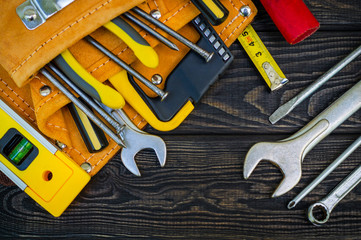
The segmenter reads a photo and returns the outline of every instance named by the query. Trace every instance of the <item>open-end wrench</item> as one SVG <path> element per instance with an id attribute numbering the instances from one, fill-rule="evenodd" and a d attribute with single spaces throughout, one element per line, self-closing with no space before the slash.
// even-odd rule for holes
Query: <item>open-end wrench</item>
<path id="1" fill-rule="evenodd" d="M 104 126 L 104 130 L 108 130 L 106 132 L 115 142 L 123 147 L 121 155 L 121 159 L 124 165 L 129 171 L 140 177 L 140 173 L 136 165 L 134 157 L 137 153 L 143 149 L 152 148 L 156 153 L 161 166 L 164 166 L 166 159 L 166 146 L 163 140 L 159 137 L 148 134 L 138 129 L 121 109 L 117 110 L 114 110 L 93 99 L 85 93 L 71 81 L 58 69 L 53 65 L 49 63 L 49 67 L 66 83 L 84 100 L 104 118 L 111 125 L 116 129 L 117 133 L 115 133 L 110 129 L 87 108 L 82 106 L 82 105 L 76 97 L 54 77 L 44 69 L 40 71 L 73 102 L 82 109 L 81 110 L 90 115 L 89 115 L 93 121 L 101 126 Z M 108 113 L 112 115 L 113 110 L 119 113 L 114 118 L 108 115 Z M 126 146 L 125 142 L 126 142 L 130 145 Z"/>
<path id="2" fill-rule="evenodd" d="M 125 143 L 127 147 L 121 150 L 121 159 L 124 165 L 129 171 L 138 176 L 141 175 L 135 161 L 135 155 L 144 149 L 153 149 L 158 157 L 159 162 L 162 167 L 165 165 L 166 159 L 166 155 L 167 151 L 165 142 L 160 137 L 153 135 L 147 133 L 137 128 L 133 122 L 129 118 L 122 109 L 118 109 L 114 110 L 102 104 L 100 104 L 106 112 L 112 115 L 114 119 L 124 126 L 122 133 Z"/>
<path id="3" fill-rule="evenodd" d="M 271 197 L 277 197 L 291 190 L 299 181 L 302 174 L 301 163 L 308 152 L 317 144 L 354 113 L 361 108 L 361 80 L 358 83 L 345 93 L 331 105 L 295 134 L 288 138 L 277 142 L 261 142 L 254 145 L 249 151 L 246 157 L 244 165 L 244 178 L 247 179 L 261 160 L 267 160 L 279 167 L 283 174 L 284 178 Z"/>
<path id="4" fill-rule="evenodd" d="M 332 192 L 320 201 L 315 203 L 309 207 L 308 212 L 308 218 L 312 223 L 316 225 L 320 225 L 326 223 L 328 220 L 332 211 L 337 204 L 351 191 L 360 183 L 361 179 L 361 164 L 359 167 L 355 168 L 353 172 L 349 174 L 349 175 L 332 190 Z M 313 213 L 320 209 L 324 213 L 320 216 L 315 216 Z"/>

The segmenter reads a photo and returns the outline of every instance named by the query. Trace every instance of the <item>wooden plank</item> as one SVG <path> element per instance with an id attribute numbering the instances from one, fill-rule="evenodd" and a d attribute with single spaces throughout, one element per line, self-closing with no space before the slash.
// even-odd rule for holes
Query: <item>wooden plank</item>
<path id="1" fill-rule="evenodd" d="M 320 29 L 317 31 L 361 31 L 361 3 L 357 0 L 347 0 L 343 1 L 331 0 L 325 0 L 321 1 L 315 0 L 303 0 L 320 24 Z M 270 18 L 262 5 L 259 0 L 255 0 L 254 2 L 258 10 L 258 13 L 255 20 L 252 24 L 257 31 L 279 31 L 275 25 Z"/>
<path id="2" fill-rule="evenodd" d="M 260 1 L 255 0 L 260 11 L 253 25 L 270 51 L 291 82 L 278 91 L 271 93 L 238 43 L 232 45 L 231 49 L 236 59 L 225 74 L 207 93 L 187 120 L 175 131 L 162 134 L 148 127 L 151 132 L 162 135 L 168 145 L 168 159 L 165 168 L 159 167 L 155 157 L 150 151 L 141 152 L 137 157 L 137 162 L 142 173 L 142 178 L 135 177 L 124 168 L 118 155 L 97 174 L 69 208 L 60 218 L 53 218 L 25 194 L 15 187 L 0 187 L 0 237 L 5 238 L 49 238 L 62 237 L 94 239 L 109 237 L 124 239 L 140 238 L 155 239 L 292 239 L 296 238 L 315 239 L 349 239 L 359 238 L 361 229 L 360 199 L 361 195 L 360 188 L 356 188 L 335 209 L 328 223 L 320 228 L 312 226 L 306 218 L 307 207 L 324 196 L 354 168 L 360 164 L 361 153 L 359 149 L 313 192 L 292 211 L 286 209 L 287 202 L 298 193 L 340 154 L 361 132 L 360 111 L 310 152 L 303 163 L 303 176 L 299 184 L 284 196 L 274 199 L 269 198 L 283 177 L 270 163 L 262 162 L 247 181 L 242 178 L 242 165 L 247 152 L 254 143 L 261 141 L 274 141 L 286 138 L 303 126 L 361 78 L 360 58 L 355 61 L 278 124 L 273 126 L 268 121 L 268 117 L 280 104 L 285 102 L 308 85 L 359 45 L 361 41 L 361 10 L 359 0 L 338 1 L 334 0 L 309 0 L 305 1 L 321 24 L 321 29 L 302 43 L 292 46 L 285 41 L 261 6 Z"/>
<path id="3" fill-rule="evenodd" d="M 273 199 L 269 197 L 282 178 L 279 171 L 269 163 L 261 163 L 248 181 L 243 179 L 241 165 L 248 150 L 252 144 L 261 140 L 277 140 L 275 136 L 258 135 L 234 136 L 223 135 L 218 137 L 210 136 L 167 136 L 168 151 L 168 162 L 164 168 L 159 168 L 154 156 L 148 151 L 140 153 L 138 163 L 143 174 L 141 178 L 133 176 L 124 168 L 118 156 L 114 159 L 95 177 L 64 214 L 59 218 L 52 218 L 21 191 L 14 188 L 0 187 L 0 200 L 3 204 L 0 213 L 0 232 L 3 237 L 19 236 L 43 238 L 47 236 L 57 237 L 88 238 L 110 237 L 125 238 L 158 238 L 197 239 L 201 238 L 214 239 L 264 238 L 289 239 L 297 235 L 309 239 L 320 239 L 332 236 L 339 239 L 360 235 L 361 215 L 359 204 L 361 198 L 360 189 L 356 189 L 335 208 L 328 223 L 320 228 L 313 226 L 306 218 L 305 211 L 310 204 L 320 199 L 356 166 L 360 163 L 361 151 L 356 152 L 293 211 L 286 209 L 287 202 L 293 197 L 354 140 L 356 136 L 332 136 L 321 143 L 307 156 L 303 165 L 303 178 L 298 186 L 283 197 Z"/>

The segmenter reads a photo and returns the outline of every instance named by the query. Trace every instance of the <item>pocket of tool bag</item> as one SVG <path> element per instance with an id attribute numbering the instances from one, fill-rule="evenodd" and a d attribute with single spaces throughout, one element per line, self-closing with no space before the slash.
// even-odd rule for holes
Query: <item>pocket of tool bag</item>
<path id="1" fill-rule="evenodd" d="M 27 30 L 15 12 L 15 8 L 23 1 L 1 1 L 5 14 L 1 16 L 0 28 L 5 35 L 0 40 L 0 62 L 2 66 L 0 73 L 1 80 L 0 85 L 1 97 L 42 132 L 49 137 L 67 145 L 64 151 L 79 164 L 89 162 L 93 167 L 90 174 L 93 175 L 100 170 L 117 151 L 119 147 L 108 138 L 110 145 L 99 153 L 91 154 L 87 151 L 75 124 L 66 106 L 70 101 L 61 93 L 44 77 L 36 72 L 63 51 L 68 48 L 81 65 L 89 71 L 94 77 L 103 82 L 123 69 L 121 68 L 81 38 L 89 34 L 149 79 L 156 73 L 161 74 L 165 79 L 177 65 L 189 50 L 180 43 L 171 38 L 181 50 L 176 52 L 166 47 L 144 31 L 140 31 L 141 35 L 155 48 L 160 58 L 160 65 L 154 69 L 147 68 L 138 61 L 131 50 L 117 37 L 101 26 L 115 17 L 137 5 L 146 11 L 159 10 L 162 15 L 160 20 L 193 41 L 199 37 L 197 31 L 188 23 L 200 13 L 190 1 L 180 0 L 153 0 L 140 4 L 143 0 L 123 1 L 109 0 L 105 1 L 93 0 L 83 1 L 77 0 L 50 18 L 36 30 Z M 228 47 L 233 42 L 253 18 L 257 11 L 251 1 L 225 0 L 221 2 L 230 10 L 230 15 L 226 21 L 215 28 Z M 124 109 L 130 118 L 141 128 L 147 123 L 131 107 L 126 105 Z M 253 14 L 246 19 L 239 14 L 239 9 L 245 5 L 250 5 Z M 43 97 L 40 92 L 43 86 L 50 86 L 52 90 L 50 94 Z M 150 96 L 154 96 L 150 89 L 143 89 Z M 165 81 L 159 87 L 164 88 Z"/>

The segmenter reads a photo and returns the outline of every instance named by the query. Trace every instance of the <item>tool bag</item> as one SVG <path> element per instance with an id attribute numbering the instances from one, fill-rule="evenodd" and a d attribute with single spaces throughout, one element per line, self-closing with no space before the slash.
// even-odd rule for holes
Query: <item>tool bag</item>
<path id="1" fill-rule="evenodd" d="M 106 47 L 149 79 L 156 73 L 161 74 L 165 80 L 187 53 L 190 50 L 177 41 L 180 51 L 176 52 L 166 47 L 147 33 L 139 30 L 142 35 L 158 53 L 160 61 L 159 67 L 155 69 L 150 69 L 142 65 L 136 58 L 132 51 L 117 37 L 101 26 L 112 19 L 137 6 L 149 13 L 153 10 L 159 10 L 161 14 L 161 21 L 194 42 L 200 37 L 189 22 L 199 14 L 198 9 L 188 0 L 151 0 L 147 1 L 139 0 L 77 0 L 47 19 L 45 23 L 33 30 L 28 30 L 16 13 L 16 8 L 25 1 L 17 0 L 7 1 L 2 0 L 1 5 L 3 10 L 0 19 L 0 29 L 2 33 L 0 40 L 0 97 L 36 128 L 54 142 L 57 140 L 67 146 L 62 150 L 79 165 L 85 162 L 92 164 L 92 169 L 89 174 L 93 176 L 116 154 L 120 147 L 108 138 L 110 145 L 98 153 L 89 153 L 66 106 L 70 101 L 43 76 L 36 72 L 67 48 L 79 62 L 85 68 L 99 81 L 106 82 L 109 78 L 122 71 L 120 67 L 99 51 L 82 39 L 89 34 Z M 231 45 L 245 28 L 253 19 L 257 11 L 251 0 L 223 0 L 222 2 L 230 13 L 226 21 L 215 28 L 227 46 Z M 128 116 L 141 130 L 147 123 L 131 106 L 125 105 L 124 109 Z M 239 9 L 246 4 L 251 8 L 251 15 L 244 17 L 240 14 Z M 41 88 L 48 85 L 52 91 L 48 96 L 41 96 Z M 154 93 L 142 86 L 147 95 L 154 97 Z M 164 89 L 165 81 L 159 86 Z"/>

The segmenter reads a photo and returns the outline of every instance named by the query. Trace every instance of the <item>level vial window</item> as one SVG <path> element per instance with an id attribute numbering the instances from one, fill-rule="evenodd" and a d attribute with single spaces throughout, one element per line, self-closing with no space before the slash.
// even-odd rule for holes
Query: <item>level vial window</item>
<path id="1" fill-rule="evenodd" d="M 19 165 L 27 158 L 34 148 L 33 144 L 27 140 L 27 139 L 22 136 L 16 133 L 4 148 L 3 152 L 9 160 L 11 160 L 15 165 Z"/>

